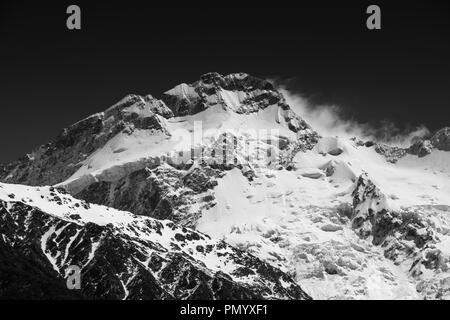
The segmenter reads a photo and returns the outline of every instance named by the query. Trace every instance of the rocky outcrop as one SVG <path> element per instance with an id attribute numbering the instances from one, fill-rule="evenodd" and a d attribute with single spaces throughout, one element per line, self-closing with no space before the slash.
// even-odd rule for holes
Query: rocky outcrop
<path id="1" fill-rule="evenodd" d="M 421 139 L 415 142 L 408 150 L 409 153 L 422 157 L 426 156 L 431 153 L 434 148 L 441 151 L 450 151 L 450 127 L 446 127 L 438 131 L 428 139 Z"/>
<path id="2" fill-rule="evenodd" d="M 420 157 L 424 157 L 428 155 L 432 152 L 433 147 L 432 143 L 428 140 L 417 140 L 407 151 L 411 154 L 416 155 Z"/>
<path id="3" fill-rule="evenodd" d="M 384 156 L 388 162 L 395 163 L 400 159 L 406 155 L 407 155 L 407 149 L 395 146 L 391 146 L 386 144 L 379 143 L 375 143 L 375 151 L 380 154 Z"/>
<path id="4" fill-rule="evenodd" d="M 380 232 L 378 231 L 379 223 L 382 219 L 385 210 L 384 208 L 386 200 L 385 196 L 381 192 L 369 178 L 367 174 L 364 174 L 359 177 L 352 195 L 353 199 L 353 208 L 354 212 L 352 216 L 352 228 L 356 230 L 360 237 L 367 238 L 374 233 L 378 234 L 378 238 L 380 238 Z M 373 241 L 379 243 L 379 239 Z"/>
<path id="5" fill-rule="evenodd" d="M 434 134 L 430 140 L 432 145 L 437 149 L 443 151 L 450 151 L 450 127 L 446 127 L 438 131 Z"/>
<path id="6" fill-rule="evenodd" d="M 384 143 L 380 143 L 373 141 L 366 141 L 360 140 L 355 137 L 351 139 L 355 142 L 358 147 L 364 147 L 371 148 L 373 147 L 376 152 L 381 155 L 385 157 L 387 161 L 395 164 L 399 160 L 405 156 L 409 153 L 414 153 L 410 151 L 412 148 L 405 148 L 391 145 Z M 414 146 L 415 150 L 419 150 L 420 146 Z"/>
<path id="7" fill-rule="evenodd" d="M 414 241 L 417 248 L 422 248 L 426 244 L 433 240 L 433 234 L 431 230 L 427 228 L 426 223 L 421 220 L 419 216 L 406 212 L 397 212 L 393 211 L 388 208 L 386 196 L 381 191 L 368 177 L 367 174 L 363 174 L 357 181 L 355 190 L 353 192 L 353 204 L 354 212 L 352 218 L 352 226 L 362 238 L 367 238 L 372 235 L 372 241 L 374 245 L 379 245 L 384 243 L 390 236 L 394 236 L 398 240 L 402 239 Z"/>
<path id="8" fill-rule="evenodd" d="M 100 181 L 92 184 L 80 193 L 76 194 L 77 198 L 93 203 L 109 206 L 117 209 L 129 211 L 139 215 L 143 215 L 159 219 L 168 219 L 186 226 L 194 226 L 202 211 L 214 205 L 214 195 L 198 195 L 212 189 L 217 183 L 216 179 L 222 176 L 223 172 L 205 165 L 196 166 L 186 171 L 177 169 L 166 164 L 164 164 L 153 169 L 145 168 L 134 172 L 121 179 L 111 182 Z"/>
<path id="9" fill-rule="evenodd" d="M 351 218 L 352 227 L 359 236 L 364 239 L 371 239 L 372 244 L 383 248 L 385 257 L 392 259 L 396 265 L 405 264 L 409 267 L 409 272 L 417 282 L 417 291 L 427 298 L 435 299 L 450 295 L 450 286 L 440 286 L 438 276 L 430 277 L 428 271 L 432 272 L 437 275 L 442 272 L 447 272 L 449 261 L 445 259 L 438 245 L 439 239 L 429 220 L 425 218 L 423 212 L 410 210 L 394 211 L 390 210 L 386 203 L 386 197 L 382 192 L 369 178 L 366 173 L 358 179 L 353 195 L 353 212 Z"/>
<path id="10" fill-rule="evenodd" d="M 360 140 L 358 141 L 354 138 L 358 146 L 374 147 L 376 152 L 386 157 L 387 161 L 394 163 L 408 154 L 415 155 L 419 157 L 424 157 L 430 154 L 434 148 L 435 149 L 443 151 L 450 151 L 450 126 L 437 131 L 435 134 L 427 137 L 416 139 L 409 148 L 406 148 L 388 145 L 383 143 L 378 143 L 371 141 L 364 142 Z"/>
<path id="11" fill-rule="evenodd" d="M 431 138 L 427 139 L 421 139 L 415 142 L 408 150 L 409 153 L 416 155 L 420 157 L 424 157 L 428 155 L 435 149 L 442 151 L 450 151 L 450 127 L 447 127 L 437 131 Z"/>

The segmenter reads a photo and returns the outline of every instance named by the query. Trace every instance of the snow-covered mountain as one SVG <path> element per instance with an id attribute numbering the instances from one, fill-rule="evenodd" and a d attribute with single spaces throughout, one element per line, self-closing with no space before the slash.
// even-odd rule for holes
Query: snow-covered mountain
<path id="1" fill-rule="evenodd" d="M 179 85 L 159 97 L 130 95 L 108 109 L 78 122 L 63 131 L 56 139 L 13 163 L 0 167 L 1 259 L 36 271 L 36 277 L 13 274 L 7 263 L 0 276 L 0 294 L 19 292 L 7 277 L 19 277 L 35 289 L 36 297 L 84 296 L 137 299 L 204 298 L 348 299 L 393 299 L 450 298 L 450 128 L 445 128 L 405 149 L 356 138 L 323 137 L 312 128 L 289 106 L 281 93 L 269 82 L 242 73 L 225 76 L 210 72 L 194 83 Z M 64 288 L 64 269 L 73 264 L 81 266 L 86 285 L 79 293 Z"/>

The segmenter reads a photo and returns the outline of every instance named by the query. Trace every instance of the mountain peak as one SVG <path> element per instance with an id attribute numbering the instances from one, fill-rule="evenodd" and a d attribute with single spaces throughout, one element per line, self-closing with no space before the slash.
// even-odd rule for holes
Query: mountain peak
<path id="1" fill-rule="evenodd" d="M 206 109 L 212 105 L 221 104 L 226 108 L 238 113 L 251 113 L 265 108 L 270 105 L 277 104 L 285 104 L 284 97 L 274 87 L 269 81 L 254 77 L 244 73 L 235 73 L 223 76 L 218 73 L 213 72 L 202 75 L 199 80 L 191 84 L 187 84 L 183 83 L 164 93 L 162 99 L 173 112 L 177 116 L 191 115 Z"/>

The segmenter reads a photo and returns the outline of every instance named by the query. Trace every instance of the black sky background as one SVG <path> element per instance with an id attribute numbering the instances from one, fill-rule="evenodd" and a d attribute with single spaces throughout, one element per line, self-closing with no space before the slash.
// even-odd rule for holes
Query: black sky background
<path id="1" fill-rule="evenodd" d="M 57 135 L 61 129 L 91 114 L 102 111 L 129 93 L 158 95 L 182 82 L 194 82 L 203 73 L 214 71 L 221 73 L 246 72 L 259 77 L 288 79 L 291 87 L 317 103 L 340 104 L 347 116 L 377 126 L 382 119 L 391 119 L 400 128 L 424 124 L 433 131 L 450 124 L 450 3 L 446 1 L 330 1 L 212 2 L 157 2 L 65 1 L 0 1 L 0 162 L 4 163 L 15 159 Z M 382 10 L 382 30 L 370 31 L 365 28 L 366 9 L 369 4 L 378 4 Z M 66 7 L 71 4 L 80 5 L 82 12 L 82 31 L 66 30 Z"/>

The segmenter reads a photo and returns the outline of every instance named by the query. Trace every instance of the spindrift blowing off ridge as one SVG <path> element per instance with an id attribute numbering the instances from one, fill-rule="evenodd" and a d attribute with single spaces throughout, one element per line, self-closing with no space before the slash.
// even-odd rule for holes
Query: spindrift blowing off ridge
<path id="1" fill-rule="evenodd" d="M 403 147 L 316 132 L 272 83 L 244 73 L 225 75 L 208 73 L 192 84 L 180 84 L 159 97 L 129 95 L 103 112 L 99 112 L 64 129 L 55 139 L 16 161 L 0 167 L 0 298 L 184 299 L 450 299 L 450 128 L 444 128 L 415 141 L 411 146 Z M 65 285 L 70 268 L 78 268 L 82 281 L 79 290 L 71 290 Z"/>

